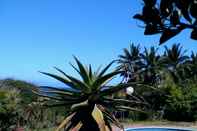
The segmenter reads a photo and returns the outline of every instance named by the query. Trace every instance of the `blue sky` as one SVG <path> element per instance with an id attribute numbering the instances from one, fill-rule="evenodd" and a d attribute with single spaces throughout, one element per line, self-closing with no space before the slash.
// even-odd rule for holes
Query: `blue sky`
<path id="1" fill-rule="evenodd" d="M 9 77 L 17 79 L 20 79 L 36 83 L 41 85 L 47 83 L 56 84 L 56 81 L 38 73 L 38 71 L 45 71 L 54 73 L 53 66 L 56 66 L 63 69 L 67 73 L 75 75 L 68 63 L 73 61 L 72 55 L 76 56 L 86 64 L 92 64 L 96 67 L 107 64 L 112 60 L 117 58 L 118 55 L 122 53 L 122 49 L 127 47 L 133 42 L 137 44 L 140 43 L 141 45 L 146 47 L 155 46 L 159 47 L 158 44 L 159 36 L 143 36 L 143 30 L 136 25 L 142 24 L 131 18 L 135 13 L 139 12 L 141 8 L 140 4 L 140 0 L 61 0 L 0 0 L 0 50 L 0 78 L 5 78 Z M 197 49 L 197 43 L 194 41 L 189 39 L 189 35 L 186 31 L 164 44 L 169 46 L 173 43 L 182 43 L 185 49 L 196 51 Z M 164 46 L 160 46 L 161 49 Z"/>

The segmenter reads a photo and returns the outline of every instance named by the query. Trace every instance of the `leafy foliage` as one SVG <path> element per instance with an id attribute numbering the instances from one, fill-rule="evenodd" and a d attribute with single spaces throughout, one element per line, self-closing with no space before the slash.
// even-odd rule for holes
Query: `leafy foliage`
<path id="1" fill-rule="evenodd" d="M 145 29 L 144 34 L 147 35 L 151 35 L 159 33 L 161 33 L 160 42 L 158 43 L 162 44 L 178 34 L 185 29 L 190 29 L 192 30 L 191 35 L 190 34 L 191 39 L 197 40 L 197 4 L 196 0 L 143 0 L 143 8 L 141 13 L 135 15 L 134 18 L 144 22 L 145 26 Z"/>
<path id="2" fill-rule="evenodd" d="M 127 75 L 122 76 L 126 83 L 131 81 L 134 82 L 143 82 L 147 86 L 134 87 L 134 93 L 128 96 L 128 99 L 135 100 L 139 99 L 145 102 L 150 106 L 138 106 L 141 108 L 150 112 L 149 119 L 160 119 L 165 118 L 171 120 L 184 120 L 191 121 L 196 120 L 197 112 L 193 109 L 196 109 L 196 87 L 197 73 L 196 69 L 197 67 L 196 63 L 197 61 L 196 54 L 192 52 L 191 56 L 186 55 L 180 44 L 174 44 L 171 48 L 165 47 L 164 53 L 159 55 L 156 48 L 152 47 L 149 49 L 145 48 L 144 51 L 140 51 L 139 56 L 137 60 L 133 61 L 125 56 L 129 56 L 132 58 L 133 53 L 129 52 L 129 54 L 124 53 L 123 57 L 119 57 L 119 64 L 118 68 L 122 66 L 121 70 Z M 138 66 L 137 70 L 129 70 L 136 66 L 137 64 Z M 132 63 L 130 68 L 125 68 L 124 66 L 128 67 L 128 63 Z M 134 76 L 139 79 L 133 79 L 133 75 Z M 136 48 L 134 45 L 131 47 Z M 136 63 L 140 61 L 140 64 Z M 128 49 L 124 49 L 124 51 Z"/>
<path id="3" fill-rule="evenodd" d="M 19 92 L 16 90 L 10 90 L 10 91 L 3 89 L 1 89 L 0 92 L 0 129 L 3 130 L 7 131 L 13 129 L 18 123 L 16 122 L 19 122 L 22 116 L 19 115 L 22 115 L 22 111 L 19 104 L 21 100 L 19 96 Z"/>
<path id="4" fill-rule="evenodd" d="M 0 88 L 2 88 L 10 90 L 15 89 L 19 91 L 20 95 L 22 98 L 21 100 L 24 105 L 26 105 L 26 104 L 31 102 L 37 98 L 37 97 L 34 93 L 33 95 L 30 89 L 32 88 L 36 88 L 37 86 L 31 83 L 26 82 L 21 80 L 15 80 L 10 78 L 6 78 L 8 79 L 0 80 Z"/>
<path id="5" fill-rule="evenodd" d="M 138 85 L 135 83 L 121 84 L 121 83 L 114 86 L 108 85 L 109 81 L 111 81 L 115 75 L 120 74 L 120 71 L 114 71 L 107 73 L 106 72 L 114 62 L 109 63 L 106 67 L 99 71 L 94 72 L 91 66 L 86 67 L 75 57 L 74 57 L 77 64 L 77 68 L 71 64 L 74 69 L 80 75 L 81 79 L 76 78 L 67 74 L 60 69 L 56 67 L 54 68 L 63 75 L 58 75 L 44 72 L 40 72 L 43 74 L 52 77 L 57 80 L 65 84 L 68 88 L 58 88 L 54 87 L 44 86 L 37 90 L 33 90 L 34 93 L 40 96 L 47 98 L 49 102 L 43 105 L 49 107 L 53 107 L 64 106 L 70 110 L 66 118 L 59 126 L 56 130 L 58 131 L 63 128 L 67 131 L 69 130 L 76 129 L 81 131 L 94 130 L 99 130 L 104 131 L 108 129 L 112 130 L 110 123 L 114 124 L 120 128 L 123 128 L 121 124 L 118 121 L 108 109 L 109 108 L 120 110 L 138 110 L 128 106 L 134 102 L 132 102 L 122 99 L 110 99 L 112 94 L 131 85 Z"/>
<path id="6" fill-rule="evenodd" d="M 24 126 L 31 129 L 36 129 L 53 126 L 57 124 L 58 120 L 63 114 L 60 115 L 61 108 L 51 110 L 47 110 L 42 107 L 43 99 L 32 93 L 30 89 L 35 89 L 38 87 L 30 83 L 24 81 L 11 79 L 10 78 L 8 79 L 0 80 L 0 130 L 13 130 L 16 128 L 24 127 Z"/>
<path id="7" fill-rule="evenodd" d="M 168 86 L 164 87 L 166 91 L 167 97 L 166 101 L 166 105 L 164 113 L 164 118 L 169 120 L 180 121 L 195 121 L 197 118 L 197 110 L 196 112 L 197 104 L 196 102 L 197 98 L 197 94 L 196 96 L 197 91 L 196 86 L 196 82 L 189 82 L 187 83 L 187 87 L 184 87 L 182 84 L 182 87 L 175 84 L 169 81 Z"/>
<path id="8" fill-rule="evenodd" d="M 10 130 L 23 125 L 25 122 L 24 113 L 25 105 L 30 102 L 37 97 L 34 95 L 29 91 L 25 88 L 34 87 L 35 87 L 34 85 L 23 81 L 10 79 L 6 79 L 4 80 L 0 80 L 0 121 L 0 130 Z"/>

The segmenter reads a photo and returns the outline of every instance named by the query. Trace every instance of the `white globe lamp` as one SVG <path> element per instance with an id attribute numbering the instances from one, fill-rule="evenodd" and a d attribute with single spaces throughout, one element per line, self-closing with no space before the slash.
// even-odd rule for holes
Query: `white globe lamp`
<path id="1" fill-rule="evenodd" d="M 126 88 L 126 94 L 131 95 L 133 94 L 134 90 L 134 88 L 133 87 L 130 87 Z"/>

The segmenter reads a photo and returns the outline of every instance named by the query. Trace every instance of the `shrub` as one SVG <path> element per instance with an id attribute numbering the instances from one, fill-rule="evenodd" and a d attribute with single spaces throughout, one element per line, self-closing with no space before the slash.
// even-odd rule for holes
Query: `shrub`
<path id="1" fill-rule="evenodd" d="M 197 118 L 197 113 L 196 109 L 197 105 L 197 89 L 191 85 L 190 84 L 186 84 L 189 86 L 187 88 L 175 86 L 168 87 L 168 94 L 169 92 L 166 102 L 164 114 L 164 118 L 169 119 L 167 120 L 178 121 L 195 121 Z"/>

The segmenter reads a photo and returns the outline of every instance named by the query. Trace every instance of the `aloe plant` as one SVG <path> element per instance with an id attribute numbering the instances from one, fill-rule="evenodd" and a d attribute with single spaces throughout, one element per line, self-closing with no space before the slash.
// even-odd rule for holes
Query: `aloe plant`
<path id="1" fill-rule="evenodd" d="M 90 130 L 99 131 L 103 131 L 112 130 L 111 123 L 115 124 L 119 128 L 123 129 L 123 127 L 113 115 L 109 109 L 122 110 L 138 110 L 124 105 L 130 105 L 136 102 L 134 102 L 122 99 L 111 99 L 112 94 L 120 90 L 132 85 L 133 86 L 137 84 L 135 83 L 121 84 L 121 83 L 114 86 L 109 85 L 109 81 L 111 81 L 114 77 L 120 73 L 120 71 L 113 71 L 106 73 L 107 71 L 114 62 L 112 62 L 105 67 L 101 70 L 93 71 L 91 65 L 87 67 L 82 64 L 75 56 L 74 58 L 78 67 L 71 65 L 75 71 L 77 71 L 81 78 L 79 79 L 69 75 L 60 69 L 56 67 L 54 68 L 62 75 L 50 74 L 52 73 L 40 72 L 43 74 L 54 78 L 59 81 L 63 83 L 70 88 L 60 88 L 45 86 L 42 87 L 37 90 L 33 90 L 34 93 L 43 97 L 46 97 L 50 104 L 46 104 L 45 106 L 51 107 L 64 106 L 70 109 L 68 114 L 65 120 L 57 127 L 56 131 L 58 131 L 64 128 L 65 131 L 75 130 L 86 131 Z"/>

